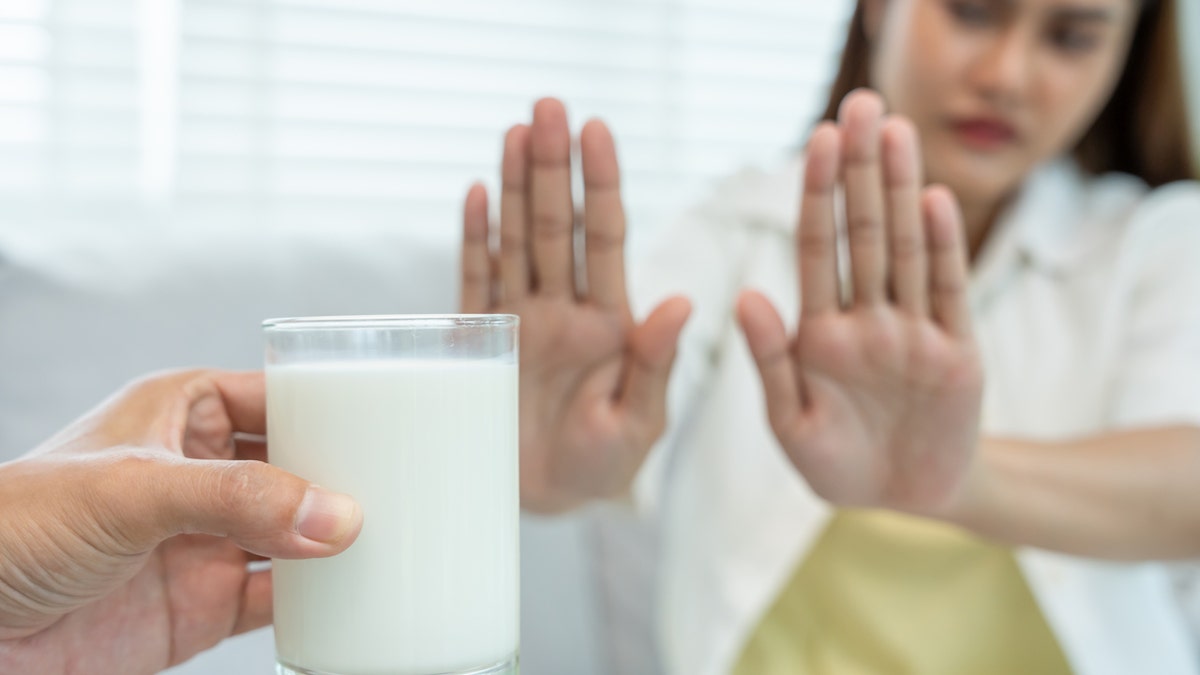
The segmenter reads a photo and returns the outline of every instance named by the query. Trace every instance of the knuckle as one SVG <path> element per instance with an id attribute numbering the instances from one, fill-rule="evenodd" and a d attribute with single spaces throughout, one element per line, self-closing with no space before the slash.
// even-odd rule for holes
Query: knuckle
<path id="1" fill-rule="evenodd" d="M 539 237 L 548 238 L 556 238 L 569 236 L 573 231 L 574 224 L 572 218 L 564 218 L 557 214 L 544 212 L 536 212 L 533 217 L 533 226 L 535 231 Z"/>
<path id="2" fill-rule="evenodd" d="M 943 279 L 934 281 L 931 286 L 931 292 L 935 297 L 948 298 L 960 295 L 965 292 L 965 285 L 961 282 L 957 280 L 949 280 Z"/>
<path id="3" fill-rule="evenodd" d="M 491 233 L 494 228 L 485 215 L 481 221 L 473 218 L 468 214 L 464 219 L 462 234 L 463 240 L 465 244 L 473 246 L 486 246 L 490 239 Z"/>
<path id="4" fill-rule="evenodd" d="M 916 260 L 924 251 L 924 246 L 922 241 L 917 237 L 913 235 L 900 235 L 892 238 L 890 246 L 893 257 L 900 260 Z"/>
<path id="5" fill-rule="evenodd" d="M 253 508 L 261 503 L 270 491 L 271 483 L 268 467 L 263 463 L 255 461 L 230 461 L 226 462 L 212 462 L 213 466 L 207 468 L 210 498 L 214 500 L 217 507 L 226 512 L 237 513 Z"/>
<path id="6" fill-rule="evenodd" d="M 500 247 L 501 253 L 513 254 L 518 252 L 523 253 L 526 246 L 526 241 L 523 233 L 519 234 L 511 231 L 505 232 L 502 231 L 500 238 Z"/>
<path id="7" fill-rule="evenodd" d="M 603 230 L 587 230 L 585 239 L 587 247 L 593 249 L 608 250 L 620 248 L 624 245 L 624 238 L 623 233 L 615 231 Z"/>
<path id="8" fill-rule="evenodd" d="M 847 219 L 847 231 L 851 237 L 862 238 L 874 238 L 878 236 L 882 229 L 882 223 L 880 219 L 872 215 L 860 214 L 851 217 Z"/>
<path id="9" fill-rule="evenodd" d="M 491 276 L 488 270 L 472 269 L 468 268 L 463 270 L 463 281 L 470 285 L 485 285 L 491 282 Z"/>
<path id="10" fill-rule="evenodd" d="M 799 246 L 802 252 L 806 255 L 817 257 L 821 257 L 832 255 L 836 248 L 834 237 L 825 234 L 805 233 L 800 236 Z"/>
<path id="11" fill-rule="evenodd" d="M 181 384 L 203 376 L 207 371 L 200 369 L 181 369 L 164 369 L 150 373 L 132 380 L 125 388 L 124 393 L 131 396 L 155 396 L 165 390 L 173 389 Z"/>

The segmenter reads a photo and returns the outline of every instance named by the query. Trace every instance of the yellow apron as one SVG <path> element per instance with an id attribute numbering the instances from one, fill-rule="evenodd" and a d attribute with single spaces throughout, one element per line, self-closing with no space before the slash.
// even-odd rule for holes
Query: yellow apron
<path id="1" fill-rule="evenodd" d="M 1071 672 L 1055 638 L 1042 615 L 1009 549 L 992 544 L 945 524 L 884 511 L 843 511 L 836 515 L 748 641 L 734 672 L 740 675 L 1067 675 Z"/>

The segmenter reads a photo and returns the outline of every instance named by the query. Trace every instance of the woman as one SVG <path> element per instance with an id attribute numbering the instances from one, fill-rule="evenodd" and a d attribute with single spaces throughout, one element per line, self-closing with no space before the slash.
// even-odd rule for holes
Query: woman
<path id="1" fill-rule="evenodd" d="M 1159 561 L 1200 555 L 1200 302 L 1200 189 L 1176 181 L 1194 178 L 1174 27 L 1175 3 L 1165 0 L 860 0 L 827 112 L 802 162 L 777 173 L 740 175 L 682 221 L 632 283 L 638 305 L 677 293 L 636 324 L 627 303 L 621 256 L 624 227 L 614 146 L 603 124 L 589 123 L 581 134 L 586 255 L 573 260 L 568 127 L 558 103 L 539 102 L 531 127 L 513 127 L 506 139 L 498 250 L 489 250 L 486 195 L 475 187 L 466 203 L 463 302 L 466 311 L 512 311 L 523 315 L 522 488 L 526 507 L 549 512 L 631 491 L 662 532 L 660 635 L 665 666 L 671 673 L 1197 673 L 1194 650 Z"/>

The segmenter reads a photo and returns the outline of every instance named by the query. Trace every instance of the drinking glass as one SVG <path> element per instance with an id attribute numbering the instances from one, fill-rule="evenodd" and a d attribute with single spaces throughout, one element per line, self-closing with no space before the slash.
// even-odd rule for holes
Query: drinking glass
<path id="1" fill-rule="evenodd" d="M 269 462 L 327 489 L 352 495 L 362 507 L 364 519 L 361 535 L 347 551 L 328 559 L 273 561 L 274 618 L 278 674 L 283 675 L 496 675 L 518 673 L 519 578 L 518 525 L 518 318 L 510 315 L 442 315 L 297 318 L 265 321 Z"/>

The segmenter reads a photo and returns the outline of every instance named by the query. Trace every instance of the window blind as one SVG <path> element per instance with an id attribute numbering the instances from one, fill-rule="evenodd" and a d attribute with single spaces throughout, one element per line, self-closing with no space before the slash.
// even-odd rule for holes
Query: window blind
<path id="1" fill-rule="evenodd" d="M 569 106 L 574 128 L 593 115 L 606 119 L 618 137 L 632 227 L 649 232 L 720 176 L 748 163 L 771 162 L 800 139 L 824 98 L 851 3 L 769 0 L 256 0 L 3 0 L 0 4 L 0 210 L 25 224 L 65 219 L 100 228 L 120 220 L 193 227 L 385 228 L 456 237 L 462 193 L 474 178 L 495 184 L 502 133 L 512 123 L 527 120 L 531 103 L 543 94 L 561 96 Z"/>

